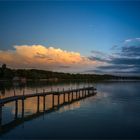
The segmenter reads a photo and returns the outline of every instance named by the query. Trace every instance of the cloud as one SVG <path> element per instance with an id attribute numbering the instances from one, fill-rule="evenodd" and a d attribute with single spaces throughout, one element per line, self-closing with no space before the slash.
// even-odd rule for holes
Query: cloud
<path id="1" fill-rule="evenodd" d="M 33 68 L 51 70 L 58 71 L 73 72 L 82 71 L 89 68 L 94 67 L 101 65 L 101 62 L 99 62 L 95 60 L 91 60 L 88 58 L 80 55 L 80 53 L 75 52 L 71 52 L 58 48 L 48 47 L 40 45 L 30 45 L 32 46 L 27 45 L 23 45 L 21 46 L 14 46 L 14 50 L 0 51 L 0 64 L 5 63 L 9 66 L 15 68 Z"/>
<path id="2" fill-rule="evenodd" d="M 110 56 L 108 54 L 98 51 L 93 50 L 91 51 L 92 55 L 92 56 L 87 57 L 91 60 L 94 60 L 106 63 L 106 62 L 110 60 Z"/>
<path id="3" fill-rule="evenodd" d="M 128 43 L 126 42 L 130 42 L 134 39 L 127 39 L 123 42 Z"/>
<path id="4" fill-rule="evenodd" d="M 106 54 L 100 53 L 102 55 L 98 56 L 94 55 L 89 58 L 93 58 L 95 60 L 99 60 L 107 63 L 105 64 L 107 65 L 97 67 L 95 70 L 90 70 L 90 71 L 98 73 L 104 73 L 115 74 L 117 73 L 122 74 L 126 73 L 127 74 L 131 74 L 135 75 L 136 74 L 140 74 L 140 38 L 137 38 L 133 39 L 129 39 L 124 41 L 128 43 L 127 44 L 123 44 L 123 46 L 117 48 L 116 50 L 114 49 L 115 52 L 112 52 L 111 56 Z"/>
<path id="5" fill-rule="evenodd" d="M 140 38 L 129 38 L 131 39 L 127 39 L 123 42 L 126 43 L 135 42 L 136 40 L 136 42 L 139 41 L 140 41 Z"/>

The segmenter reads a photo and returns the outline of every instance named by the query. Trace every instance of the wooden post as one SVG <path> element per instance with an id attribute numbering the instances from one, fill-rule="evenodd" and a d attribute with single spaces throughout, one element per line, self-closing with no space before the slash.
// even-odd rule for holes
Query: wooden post
<path id="1" fill-rule="evenodd" d="M 82 91 L 82 98 L 84 98 L 83 89 Z"/>
<path id="2" fill-rule="evenodd" d="M 89 93 L 89 88 L 88 91 L 88 96 L 90 92 Z"/>
<path id="3" fill-rule="evenodd" d="M 86 88 L 85 90 L 85 98 L 86 96 Z"/>
<path id="4" fill-rule="evenodd" d="M 54 108 L 54 94 L 52 94 L 52 108 Z"/>
<path id="5" fill-rule="evenodd" d="M 15 103 L 15 120 L 18 116 L 18 100 L 16 100 Z"/>
<path id="6" fill-rule="evenodd" d="M 24 97 L 22 100 L 22 118 L 24 118 Z"/>
<path id="7" fill-rule="evenodd" d="M 69 90 L 69 103 L 70 101 L 70 93 L 71 95 L 70 91 L 70 87 Z"/>
<path id="8" fill-rule="evenodd" d="M 63 103 L 65 103 L 65 96 L 64 87 L 63 90 Z"/>
<path id="9" fill-rule="evenodd" d="M 72 90 L 72 102 L 74 98 L 74 96 L 73 98 L 74 94 Z"/>
<path id="10" fill-rule="evenodd" d="M 79 98 L 81 98 L 80 89 L 79 91 Z"/>
<path id="11" fill-rule="evenodd" d="M 89 97 L 90 95 L 90 88 L 88 91 Z"/>
<path id="12" fill-rule="evenodd" d="M 63 95 L 63 103 L 65 103 L 65 92 Z"/>
<path id="13" fill-rule="evenodd" d="M 43 111 L 45 111 L 45 94 L 43 97 Z"/>
<path id="14" fill-rule="evenodd" d="M 60 95 L 58 93 L 58 107 L 60 103 Z"/>
<path id="15" fill-rule="evenodd" d="M 78 97 L 77 96 L 77 90 L 76 93 L 76 101 Z"/>
<path id="16" fill-rule="evenodd" d="M 37 98 L 37 112 L 39 112 L 39 107 L 40 109 L 39 105 L 40 103 L 40 99 L 38 95 Z"/>
<path id="17" fill-rule="evenodd" d="M 92 94 L 94 94 L 94 90 L 92 88 L 91 93 Z"/>
<path id="18" fill-rule="evenodd" d="M 83 95 L 85 99 L 85 94 L 83 89 Z"/>

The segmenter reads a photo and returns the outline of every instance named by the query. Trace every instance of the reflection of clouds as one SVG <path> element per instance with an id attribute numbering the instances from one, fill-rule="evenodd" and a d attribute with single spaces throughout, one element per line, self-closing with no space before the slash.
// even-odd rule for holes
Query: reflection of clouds
<path id="1" fill-rule="evenodd" d="M 108 97 L 108 93 L 106 92 L 99 92 L 96 94 L 96 98 L 103 98 L 104 96 L 104 98 Z"/>
<path id="2" fill-rule="evenodd" d="M 73 110 L 77 108 L 80 108 L 80 102 L 78 101 L 76 102 L 75 102 L 69 105 L 67 105 L 62 108 L 61 107 L 59 111 L 60 113 L 63 112 L 70 110 Z"/>
<path id="3" fill-rule="evenodd" d="M 107 84 L 102 84 L 96 88 L 100 90 L 96 96 L 100 98 L 101 103 L 104 103 L 105 107 L 110 108 L 108 107 L 112 107 L 112 109 L 117 111 L 120 115 L 124 116 L 124 114 L 127 114 L 125 118 L 125 121 L 127 121 L 131 123 L 136 121 L 129 121 L 135 117 L 133 116 L 140 116 L 140 96 L 139 92 L 140 88 L 139 85 L 140 83 L 138 82 L 115 82 L 111 83 L 111 82 Z M 104 97 L 106 98 L 103 98 Z"/>

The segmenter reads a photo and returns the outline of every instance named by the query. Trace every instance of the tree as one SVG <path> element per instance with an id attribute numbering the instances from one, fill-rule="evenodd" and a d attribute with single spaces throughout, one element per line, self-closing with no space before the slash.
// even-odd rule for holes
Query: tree
<path id="1" fill-rule="evenodd" d="M 5 78 L 6 64 L 2 64 L 1 72 L 2 74 L 2 78 Z"/>

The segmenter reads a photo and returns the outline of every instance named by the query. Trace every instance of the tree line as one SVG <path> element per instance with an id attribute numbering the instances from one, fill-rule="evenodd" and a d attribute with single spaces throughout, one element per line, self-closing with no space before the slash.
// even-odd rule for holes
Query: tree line
<path id="1" fill-rule="evenodd" d="M 104 74 L 105 75 L 91 74 L 78 74 L 80 73 L 74 74 L 70 73 L 56 72 L 44 70 L 32 69 L 11 69 L 6 67 L 6 64 L 3 64 L 0 68 L 0 80 L 11 80 L 15 77 L 22 77 L 27 79 L 28 81 L 29 79 L 32 80 L 47 79 L 51 79 L 66 80 L 70 79 L 71 80 L 85 80 L 85 79 L 93 81 L 103 80 L 120 79 L 140 79 L 140 77 L 126 77 L 110 75 Z"/>

